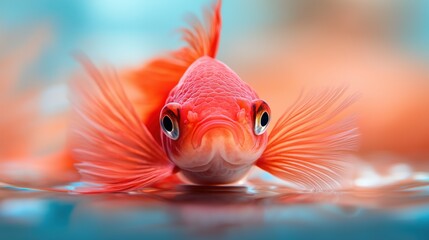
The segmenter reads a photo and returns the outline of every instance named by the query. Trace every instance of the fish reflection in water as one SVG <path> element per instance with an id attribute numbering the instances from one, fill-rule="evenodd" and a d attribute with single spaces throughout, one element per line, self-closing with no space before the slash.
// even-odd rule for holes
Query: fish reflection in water
<path id="1" fill-rule="evenodd" d="M 38 237 L 46 237 L 48 233 L 65 233 L 69 236 L 83 238 L 125 236 L 135 238 L 147 236 L 184 238 L 195 237 L 231 238 L 238 237 L 258 238 L 262 236 L 291 236 L 310 237 L 320 234 L 321 239 L 333 236 L 331 231 L 336 231 L 336 235 L 342 238 L 354 233 L 358 238 L 367 236 L 361 231 L 367 228 L 372 229 L 376 227 L 379 234 L 386 234 L 394 239 L 402 239 L 406 231 L 411 231 L 411 236 L 420 237 L 424 233 L 429 220 L 429 181 L 406 181 L 371 189 L 365 188 L 331 192 L 295 192 L 285 187 L 259 183 L 251 187 L 239 186 L 204 186 L 186 185 L 164 188 L 148 188 L 128 193 L 84 195 L 3 188 L 0 192 L 1 201 L 0 210 L 0 228 L 3 236 L 16 236 L 22 230 L 29 230 Z"/>

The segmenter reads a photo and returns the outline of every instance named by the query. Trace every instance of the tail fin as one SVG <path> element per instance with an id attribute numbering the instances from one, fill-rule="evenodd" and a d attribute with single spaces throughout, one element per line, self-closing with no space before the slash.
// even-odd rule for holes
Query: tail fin
<path id="1" fill-rule="evenodd" d="M 170 162 L 161 147 L 150 134 L 148 130 L 138 117 L 132 105 L 129 101 L 114 71 L 108 70 L 102 73 L 87 59 L 80 57 L 81 62 L 92 80 L 86 85 L 80 84 L 74 85 L 76 96 L 73 102 L 77 118 L 75 122 L 76 137 L 74 143 L 75 159 L 79 162 L 76 166 L 84 181 L 97 185 L 97 187 L 81 190 L 81 192 L 109 192 L 134 190 L 157 182 L 171 175 L 174 167 Z"/>
<path id="2" fill-rule="evenodd" d="M 182 34 L 182 38 L 188 45 L 176 51 L 171 52 L 165 56 L 153 59 L 138 70 L 126 73 L 125 77 L 132 85 L 138 87 L 130 91 L 135 91 L 135 97 L 130 99 L 136 107 L 137 112 L 154 137 L 160 142 L 160 132 L 158 120 L 160 110 L 164 104 L 169 93 L 178 82 L 187 69 L 194 61 L 203 56 L 216 57 L 220 37 L 221 23 L 221 16 L 220 11 L 221 5 L 221 1 L 219 0 L 215 6 L 210 10 L 205 10 L 205 24 L 193 15 L 189 20 L 190 27 L 181 29 Z"/>
<path id="3" fill-rule="evenodd" d="M 274 175 L 291 183 L 301 190 L 332 190 L 341 187 L 350 169 L 345 158 L 347 154 L 356 148 L 358 141 L 358 131 L 351 117 L 342 118 L 338 115 L 346 108 L 355 101 L 356 95 L 344 98 L 345 88 L 338 88 L 324 91 L 317 94 L 312 94 L 305 97 L 301 96 L 293 106 L 281 116 L 271 132 L 266 150 L 258 161 L 256 165 Z"/>

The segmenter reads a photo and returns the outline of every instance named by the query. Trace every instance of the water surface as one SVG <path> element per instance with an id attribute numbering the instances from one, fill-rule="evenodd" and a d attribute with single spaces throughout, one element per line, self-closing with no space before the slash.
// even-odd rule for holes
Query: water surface
<path id="1" fill-rule="evenodd" d="M 371 189 L 357 189 L 346 191 L 324 193 L 294 192 L 284 187 L 272 186 L 246 187 L 242 186 L 214 187 L 182 185 L 164 188 L 148 188 L 138 192 L 109 194 L 91 194 L 87 195 L 41 191 L 4 187 L 0 190 L 0 239 L 117 239 L 146 239 L 151 238 L 164 239 L 188 239 L 193 238 L 216 239 L 261 239 L 269 237 L 304 239 L 426 239 L 429 234 L 429 188 L 427 182 L 411 181 L 404 181 L 393 185 Z"/>

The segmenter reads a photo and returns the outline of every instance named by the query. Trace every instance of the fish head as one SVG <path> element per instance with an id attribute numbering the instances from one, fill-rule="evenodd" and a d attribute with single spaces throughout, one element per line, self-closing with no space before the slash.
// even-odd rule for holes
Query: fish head
<path id="1" fill-rule="evenodd" d="M 270 120 L 270 109 L 267 103 L 259 98 L 253 90 L 246 84 L 230 69 L 224 64 L 214 59 L 203 58 L 192 65 L 184 75 L 178 85 L 172 92 L 160 114 L 161 136 L 164 149 L 172 162 L 176 165 L 191 182 L 202 183 L 228 183 L 240 180 L 265 150 L 267 143 L 267 130 Z"/>

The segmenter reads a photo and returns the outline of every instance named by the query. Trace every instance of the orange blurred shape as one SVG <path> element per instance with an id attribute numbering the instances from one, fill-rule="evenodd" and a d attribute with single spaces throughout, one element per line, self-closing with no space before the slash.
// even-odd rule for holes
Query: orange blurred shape
<path id="1" fill-rule="evenodd" d="M 35 86 L 36 76 L 24 80 L 31 85 L 24 87 L 20 83 L 22 76 L 37 59 L 42 52 L 50 37 L 50 32 L 47 28 L 39 27 L 29 33 L 24 34 L 14 31 L 0 31 L 0 107 L 2 111 L 0 118 L 0 180 L 18 183 L 28 181 L 35 185 L 42 185 L 46 179 L 59 179 L 64 178 L 64 171 L 72 170 L 72 163 L 70 155 L 67 151 L 53 153 L 44 149 L 57 141 L 59 133 L 64 133 L 67 125 L 67 119 L 66 114 L 60 114 L 51 118 L 43 117 L 40 112 L 40 99 L 43 88 L 39 85 Z"/>
<path id="2" fill-rule="evenodd" d="M 396 45 L 389 29 L 395 27 L 394 23 L 389 23 L 379 18 L 380 12 L 371 12 L 374 8 L 358 1 L 332 1 L 335 7 L 329 8 L 328 14 L 320 14 L 313 19 L 309 18 L 294 25 L 287 34 L 277 32 L 269 39 L 275 39 L 266 52 L 259 65 L 242 71 L 241 76 L 250 82 L 271 105 L 274 117 L 278 117 L 283 110 L 292 104 L 302 89 L 310 89 L 316 86 L 349 85 L 350 91 L 361 93 L 361 99 L 356 103 L 352 112 L 357 113 L 362 139 L 360 154 L 374 165 L 381 165 L 403 161 L 411 164 L 414 168 L 429 170 L 428 158 L 429 150 L 429 68 L 427 63 L 420 61 Z M 406 157 L 386 157 L 375 159 L 371 155 L 381 153 Z"/>

